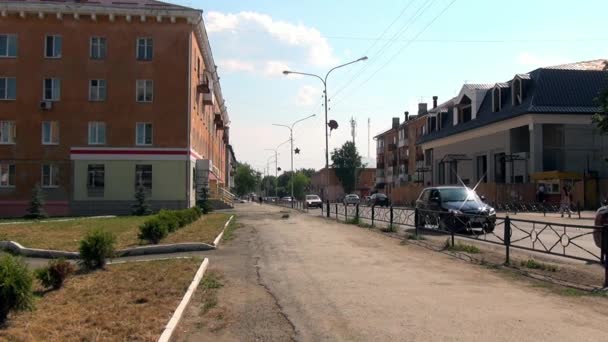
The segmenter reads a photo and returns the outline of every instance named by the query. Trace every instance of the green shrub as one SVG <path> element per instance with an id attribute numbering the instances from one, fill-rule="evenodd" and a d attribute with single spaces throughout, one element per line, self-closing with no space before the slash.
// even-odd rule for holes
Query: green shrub
<path id="1" fill-rule="evenodd" d="M 47 266 L 36 270 L 35 274 L 37 278 L 44 287 L 48 288 L 57 289 L 61 288 L 66 278 L 74 272 L 74 268 L 72 264 L 64 259 L 56 259 L 50 261 Z"/>
<path id="2" fill-rule="evenodd" d="M 30 310 L 33 306 L 33 293 L 32 288 L 33 282 L 33 278 L 24 262 L 10 255 L 5 255 L 0 258 L 0 322 L 4 322 L 10 311 Z"/>
<path id="3" fill-rule="evenodd" d="M 557 272 L 558 270 L 558 266 L 550 264 L 546 264 L 541 262 L 539 262 L 533 259 L 529 259 L 525 261 L 521 261 L 520 265 L 527 268 L 532 269 L 538 269 L 553 272 Z"/>
<path id="4" fill-rule="evenodd" d="M 44 196 L 42 190 L 38 184 L 32 189 L 32 196 L 29 205 L 28 210 L 27 208 L 28 214 L 24 217 L 31 219 L 43 219 L 48 217 L 48 215 L 44 209 L 44 203 L 45 205 Z"/>
<path id="5" fill-rule="evenodd" d="M 166 219 L 162 219 L 158 217 L 156 217 L 146 221 L 139 227 L 140 231 L 137 237 L 142 240 L 146 240 L 153 244 L 157 244 L 164 238 L 168 235 L 169 231 L 167 224 L 168 221 Z"/>
<path id="6" fill-rule="evenodd" d="M 81 259 L 80 264 L 88 269 L 92 269 L 103 268 L 106 263 L 106 259 L 113 256 L 114 252 L 114 245 L 117 238 L 111 233 L 98 228 L 87 233 L 83 240 L 80 241 L 80 248 L 79 248 Z"/>
<path id="7" fill-rule="evenodd" d="M 152 211 L 146 197 L 146 191 L 143 186 L 139 186 L 136 191 L 135 196 L 135 204 L 132 205 L 132 214 L 138 216 L 142 216 L 151 215 Z"/>
<path id="8" fill-rule="evenodd" d="M 150 221 L 160 220 L 166 228 L 168 232 L 173 232 L 180 227 L 180 221 L 178 211 L 162 210 L 157 214 L 156 218 L 151 219 Z"/>

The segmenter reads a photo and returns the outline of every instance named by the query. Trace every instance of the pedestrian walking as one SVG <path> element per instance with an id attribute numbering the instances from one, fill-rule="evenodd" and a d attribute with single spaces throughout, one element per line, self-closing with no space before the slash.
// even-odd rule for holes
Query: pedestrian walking
<path id="1" fill-rule="evenodd" d="M 262 196 L 258 196 L 259 204 L 262 205 L 263 203 L 263 197 Z"/>
<path id="2" fill-rule="evenodd" d="M 568 216 L 570 219 L 571 215 L 570 205 L 571 203 L 571 195 L 569 190 L 565 185 L 562 190 L 560 211 L 561 217 L 564 217 L 564 211 L 568 211 Z"/>
<path id="3" fill-rule="evenodd" d="M 539 184 L 537 192 L 537 195 L 539 203 L 544 203 L 545 193 L 545 187 L 543 183 Z"/>

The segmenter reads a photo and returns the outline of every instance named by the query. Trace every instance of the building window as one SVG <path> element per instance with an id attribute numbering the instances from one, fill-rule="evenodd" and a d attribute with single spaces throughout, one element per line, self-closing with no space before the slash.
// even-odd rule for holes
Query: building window
<path id="1" fill-rule="evenodd" d="M 501 92 L 500 88 L 494 88 L 492 95 L 492 98 L 493 112 L 499 112 L 501 109 Z"/>
<path id="2" fill-rule="evenodd" d="M 153 139 L 152 140 L 153 135 L 152 124 L 150 123 L 137 123 L 136 126 L 136 145 L 152 145 Z"/>
<path id="3" fill-rule="evenodd" d="M 97 79 L 93 79 L 95 80 L 90 80 L 89 87 L 89 100 L 92 101 L 105 101 L 106 99 L 106 82 L 105 80 Z"/>
<path id="4" fill-rule="evenodd" d="M 93 59 L 100 60 L 105 59 L 106 55 L 106 38 L 100 37 L 91 37 L 90 48 L 90 58 Z"/>
<path id="5" fill-rule="evenodd" d="M 48 35 L 46 36 L 45 45 L 45 57 L 48 58 L 59 58 L 61 57 L 62 49 L 62 37 L 57 35 Z"/>
<path id="6" fill-rule="evenodd" d="M 449 184 L 458 184 L 458 162 L 456 161 L 451 161 L 447 163 L 447 164 L 449 168 Z"/>
<path id="7" fill-rule="evenodd" d="M 513 81 L 513 105 L 520 105 L 522 102 L 523 98 L 522 83 L 521 79 L 517 78 Z"/>
<path id="8" fill-rule="evenodd" d="M 53 188 L 58 187 L 58 182 L 59 170 L 57 165 L 53 164 L 43 164 L 42 169 L 41 186 L 44 188 Z"/>
<path id="9" fill-rule="evenodd" d="M 15 100 L 16 98 L 16 78 L 12 77 L 2 77 L 4 78 L 0 78 L 0 100 Z"/>
<path id="10" fill-rule="evenodd" d="M 14 187 L 15 185 L 15 165 L 13 164 L 0 164 L 0 187 Z"/>
<path id="11" fill-rule="evenodd" d="M 484 156 L 477 156 L 476 160 L 477 176 L 478 181 L 485 183 L 487 183 L 487 156 L 483 155 Z"/>
<path id="12" fill-rule="evenodd" d="M 498 153 L 494 155 L 494 179 L 495 183 L 505 183 L 506 179 L 506 172 L 505 153 Z"/>
<path id="13" fill-rule="evenodd" d="M 142 187 L 148 192 L 152 190 L 152 165 L 136 165 L 135 178 L 135 188 L 136 190 Z"/>
<path id="14" fill-rule="evenodd" d="M 57 78 L 45 78 L 44 81 L 44 86 L 43 99 L 46 101 L 59 101 L 61 92 L 61 80 Z"/>
<path id="15" fill-rule="evenodd" d="M 438 165 L 437 170 L 438 170 L 437 174 L 438 180 L 438 184 L 442 185 L 445 184 L 445 163 L 443 162 L 439 162 Z"/>
<path id="16" fill-rule="evenodd" d="M 42 124 L 42 145 L 55 145 L 59 143 L 59 123 L 56 121 L 43 121 Z"/>
<path id="17" fill-rule="evenodd" d="M 137 41 L 137 60 L 141 60 L 148 61 L 152 60 L 153 54 L 153 42 L 152 38 L 138 38 Z"/>
<path id="18" fill-rule="evenodd" d="M 15 144 L 16 136 L 16 125 L 15 121 L 0 121 L 0 144 Z"/>
<path id="19" fill-rule="evenodd" d="M 105 122 L 89 122 L 88 127 L 88 141 L 89 145 L 102 145 L 106 143 L 106 127 Z"/>
<path id="20" fill-rule="evenodd" d="M 2 34 L 0 37 L 0 57 L 17 57 L 17 35 L 13 34 Z"/>
<path id="21" fill-rule="evenodd" d="M 92 164 L 88 165 L 88 169 L 87 186 L 90 196 L 103 195 L 105 184 L 105 166 L 102 164 Z"/>
<path id="22" fill-rule="evenodd" d="M 152 102 L 153 98 L 153 81 L 151 80 L 137 80 L 136 83 L 136 101 L 139 102 Z"/>

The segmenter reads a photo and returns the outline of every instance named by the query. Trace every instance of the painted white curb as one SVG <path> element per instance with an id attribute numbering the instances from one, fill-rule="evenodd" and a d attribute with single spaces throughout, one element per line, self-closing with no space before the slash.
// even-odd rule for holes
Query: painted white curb
<path id="1" fill-rule="evenodd" d="M 234 217 L 234 215 L 232 215 L 227 221 L 224 225 L 224 227 L 222 231 L 220 233 L 215 239 L 213 243 L 213 245 L 216 249 L 217 248 L 226 229 Z"/>
<path id="2" fill-rule="evenodd" d="M 198 286 L 208 266 L 209 262 L 206 257 L 201 264 L 195 276 L 183 298 L 174 313 L 158 340 L 160 342 L 168 342 L 172 336 L 192 296 L 194 292 Z"/>
<path id="3" fill-rule="evenodd" d="M 114 215 L 103 215 L 101 216 L 76 217 L 74 218 L 55 219 L 35 220 L 15 221 L 5 222 L 1 222 L 0 225 L 15 225 L 21 224 L 44 223 L 65 222 L 77 220 L 94 219 L 116 218 L 116 216 Z"/>

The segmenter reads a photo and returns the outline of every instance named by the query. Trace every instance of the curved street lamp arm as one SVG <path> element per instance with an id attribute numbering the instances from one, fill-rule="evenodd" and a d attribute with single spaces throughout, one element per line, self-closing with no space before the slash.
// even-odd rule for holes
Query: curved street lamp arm
<path id="1" fill-rule="evenodd" d="M 296 121 L 292 124 L 291 129 L 293 129 L 293 128 L 296 124 L 300 122 L 316 116 L 316 114 L 313 114 L 309 116 Z"/>
<path id="2" fill-rule="evenodd" d="M 341 68 L 347 66 L 351 64 L 358 63 L 356 62 L 367 60 L 367 57 L 362 57 L 358 59 L 350 62 L 339 65 L 329 70 L 326 75 L 324 81 L 324 83 L 326 83 L 328 77 L 331 72 L 339 68 Z"/>
<path id="3" fill-rule="evenodd" d="M 285 71 L 282 72 L 286 75 L 293 74 L 295 74 L 307 76 L 315 77 L 319 79 L 325 84 L 325 80 L 320 76 L 315 74 L 301 72 L 285 70 Z"/>
<path id="4" fill-rule="evenodd" d="M 271 125 L 276 126 L 285 127 L 291 130 L 292 128 L 290 126 L 281 124 L 273 124 Z"/>

